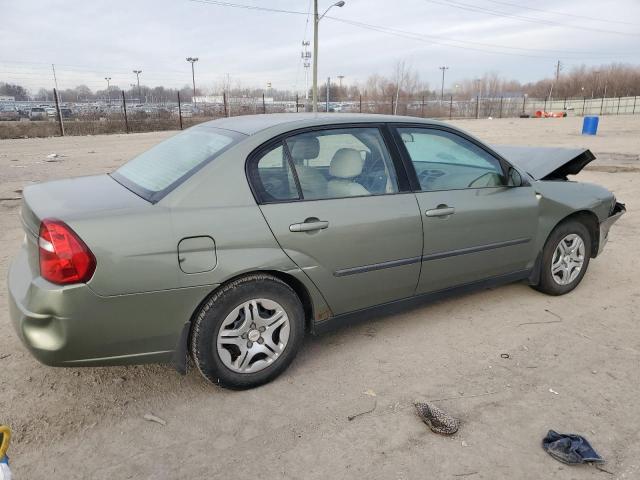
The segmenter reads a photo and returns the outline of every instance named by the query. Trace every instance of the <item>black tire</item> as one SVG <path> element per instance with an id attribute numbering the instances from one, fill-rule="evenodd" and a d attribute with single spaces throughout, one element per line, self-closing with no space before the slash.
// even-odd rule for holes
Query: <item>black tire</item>
<path id="1" fill-rule="evenodd" d="M 195 316 L 191 337 L 191 355 L 199 371 L 206 379 L 215 384 L 230 389 L 248 389 L 270 382 L 283 372 L 293 360 L 302 343 L 304 335 L 304 310 L 299 298 L 293 290 L 284 282 L 270 275 L 264 274 L 252 274 L 233 281 L 217 290 L 204 304 Z M 233 310 L 243 303 L 256 298 L 265 298 L 276 302 L 281 305 L 289 318 L 289 334 L 288 341 L 281 354 L 268 367 L 253 373 L 243 373 L 235 372 L 225 365 L 217 350 L 218 333 L 224 320 Z"/>
<path id="2" fill-rule="evenodd" d="M 587 270 L 591 256 L 592 246 L 592 240 L 588 229 L 584 224 L 576 220 L 568 220 L 559 224 L 551 233 L 545 244 L 542 255 L 539 284 L 532 287 L 537 290 L 547 294 L 556 296 L 565 294 L 573 290 L 581 281 Z M 562 285 L 555 281 L 551 272 L 551 267 L 554 253 L 560 241 L 570 234 L 575 234 L 580 236 L 585 246 L 584 262 L 578 276 L 572 281 L 566 285 Z"/>

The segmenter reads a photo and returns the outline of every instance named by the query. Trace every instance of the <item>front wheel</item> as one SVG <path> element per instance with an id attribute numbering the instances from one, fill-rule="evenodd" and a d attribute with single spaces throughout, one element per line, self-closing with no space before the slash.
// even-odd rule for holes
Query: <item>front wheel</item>
<path id="1" fill-rule="evenodd" d="M 585 225 L 575 220 L 569 220 L 558 225 L 548 238 L 543 251 L 539 284 L 533 288 L 550 295 L 562 295 L 571 291 L 580 283 L 586 272 L 591 255 L 592 240 L 588 230 Z"/>
<path id="2" fill-rule="evenodd" d="M 191 351 L 193 359 L 202 375 L 211 382 L 227 388 L 240 389 L 252 388 L 270 381 L 284 371 L 292 361 L 301 345 L 304 334 L 304 313 L 302 305 L 295 292 L 284 282 L 270 275 L 258 274 L 241 278 L 222 287 L 202 306 L 195 319 L 191 339 Z"/>

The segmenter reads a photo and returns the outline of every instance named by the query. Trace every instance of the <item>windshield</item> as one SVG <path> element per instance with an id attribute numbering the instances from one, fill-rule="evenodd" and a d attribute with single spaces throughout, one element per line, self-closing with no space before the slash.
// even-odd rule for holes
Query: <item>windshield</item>
<path id="1" fill-rule="evenodd" d="M 148 201 L 155 203 L 202 167 L 242 139 L 244 135 L 236 132 L 208 127 L 197 127 L 182 132 L 162 142 L 149 150 L 134 158 L 118 169 L 111 175 L 114 179 Z"/>

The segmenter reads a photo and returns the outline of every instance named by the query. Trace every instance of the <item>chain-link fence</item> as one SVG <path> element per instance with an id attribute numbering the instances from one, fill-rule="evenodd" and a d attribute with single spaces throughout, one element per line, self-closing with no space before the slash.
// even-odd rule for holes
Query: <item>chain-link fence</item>
<path id="1" fill-rule="evenodd" d="M 13 102 L 0 105 L 0 138 L 44 137 L 58 135 L 79 135 L 140 132 L 183 129 L 196 124 L 222 117 L 243 115 L 309 111 L 311 107 L 310 100 L 296 96 L 290 99 L 278 99 L 264 96 L 252 97 L 227 95 L 195 97 L 193 102 L 184 103 L 177 94 L 175 100 L 151 103 L 141 103 L 136 99 L 128 99 L 122 91 L 120 97 L 91 102 Z M 373 113 L 444 119 L 487 118 L 605 115 L 633 115 L 640 112 L 640 105 L 636 97 L 546 99 L 508 96 L 487 98 L 479 96 L 469 99 L 421 97 L 408 97 L 401 95 L 384 99 L 361 96 L 355 99 L 331 100 L 319 103 L 319 111 Z"/>

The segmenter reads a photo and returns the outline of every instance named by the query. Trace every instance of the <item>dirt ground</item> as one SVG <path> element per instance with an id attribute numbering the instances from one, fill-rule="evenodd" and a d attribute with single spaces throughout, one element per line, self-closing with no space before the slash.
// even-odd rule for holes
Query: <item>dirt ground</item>
<path id="1" fill-rule="evenodd" d="M 605 254 L 593 261 L 582 284 L 568 296 L 548 297 L 520 284 L 464 295 L 309 339 L 292 367 L 273 383 L 251 391 L 231 392 L 208 385 L 195 370 L 181 378 L 171 367 L 159 365 L 115 368 L 54 369 L 40 365 L 24 350 L 9 324 L 6 287 L 0 288 L 0 423 L 10 424 L 15 434 L 10 453 L 14 479 L 93 479 L 260 478 L 489 479 L 541 479 L 640 478 L 640 213 L 640 117 L 604 117 L 597 137 L 580 136 L 580 118 L 479 120 L 453 122 L 492 143 L 589 147 L 600 157 L 577 180 L 599 183 L 613 190 L 629 211 L 613 228 Z M 20 189 L 30 182 L 109 171 L 172 133 L 159 133 L 0 141 L 0 277 L 4 280 L 10 259 L 18 249 L 23 235 L 18 216 Z M 539 446 L 548 429 L 584 434 L 607 461 L 603 472 L 588 466 L 570 467 L 553 460 Z M 460 431 L 450 438 L 433 434 L 417 419 L 411 404 L 416 399 L 431 401 L 463 420 Z M 166 426 L 144 420 L 145 413 L 166 419 Z M 347 417 L 374 409 L 349 421 Z"/>

